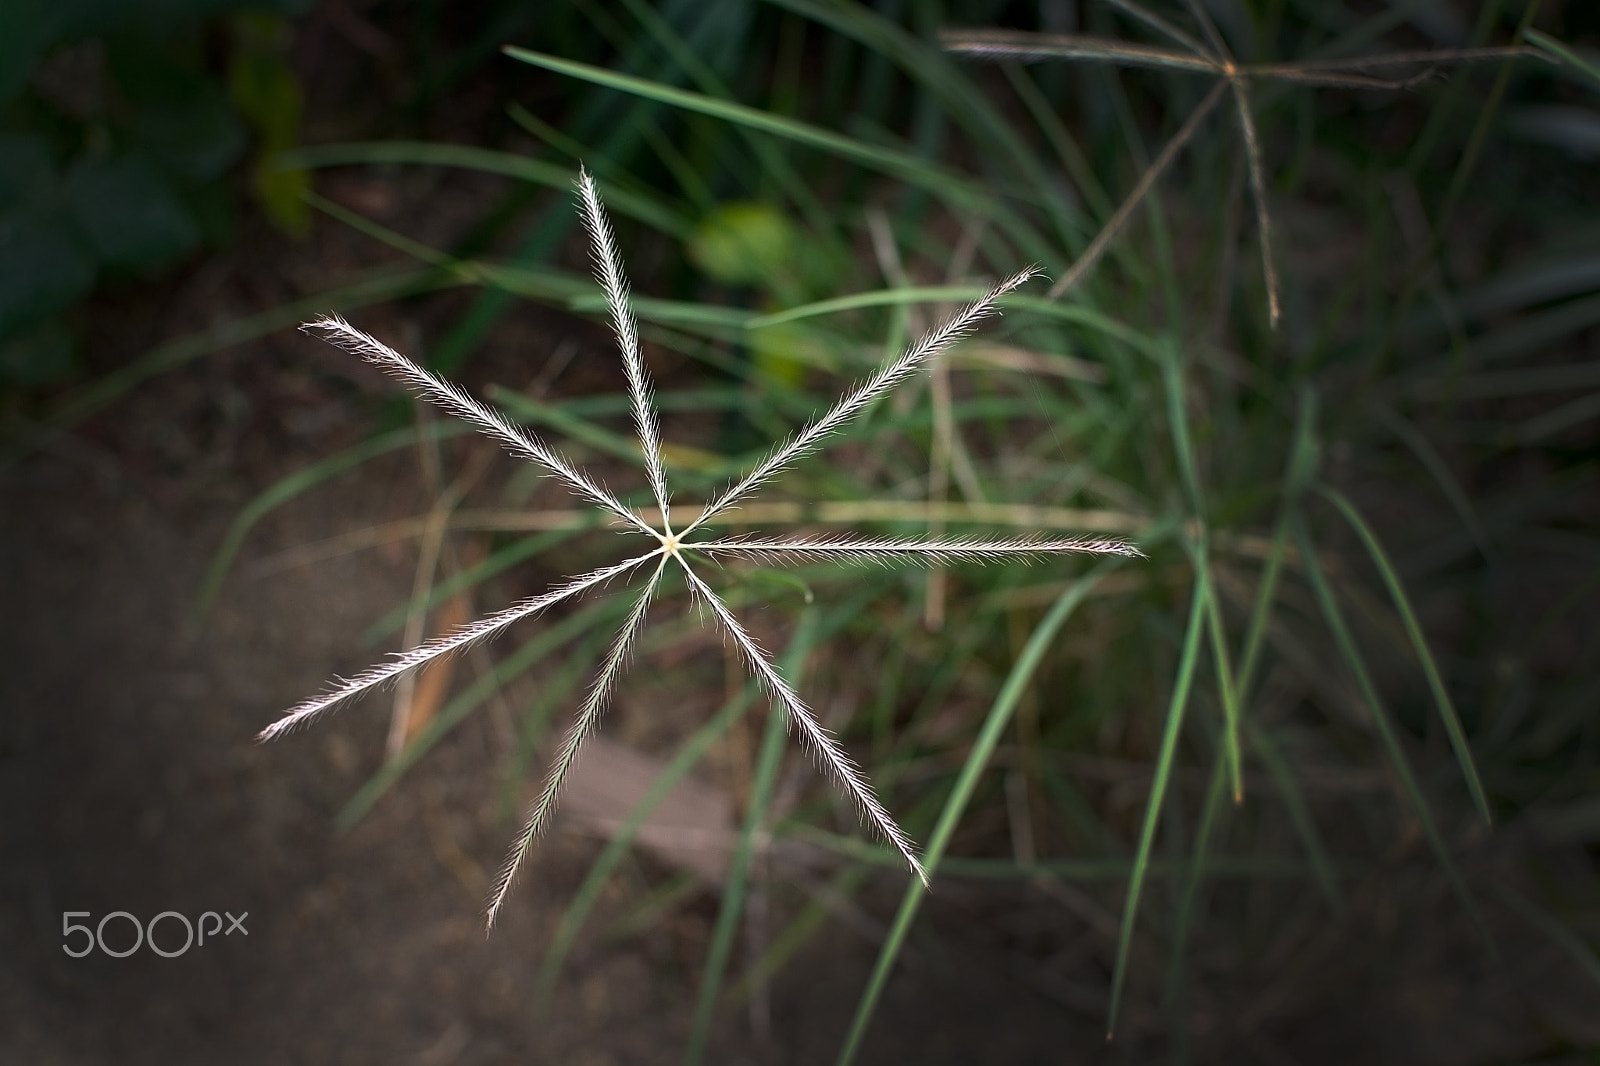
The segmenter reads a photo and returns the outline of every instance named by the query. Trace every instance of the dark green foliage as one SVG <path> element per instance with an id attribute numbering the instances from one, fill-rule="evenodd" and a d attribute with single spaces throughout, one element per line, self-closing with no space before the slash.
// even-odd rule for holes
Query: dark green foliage
<path id="1" fill-rule="evenodd" d="M 225 179 L 247 150 L 247 121 L 262 131 L 276 117 L 272 148 L 289 148 L 299 120 L 298 100 L 285 101 L 264 113 L 231 99 L 218 59 L 205 46 L 227 28 L 221 19 L 247 9 L 255 22 L 301 14 L 310 4 L 300 0 L 77 0 L 13 0 L 0 6 L 0 248 L 0 386 L 38 387 L 69 377 L 75 365 L 72 328 L 61 316 L 102 279 L 150 276 L 178 262 L 204 244 L 221 244 L 231 232 L 232 197 Z M 280 56 L 242 45 L 229 55 L 236 63 L 242 56 L 292 79 Z"/>

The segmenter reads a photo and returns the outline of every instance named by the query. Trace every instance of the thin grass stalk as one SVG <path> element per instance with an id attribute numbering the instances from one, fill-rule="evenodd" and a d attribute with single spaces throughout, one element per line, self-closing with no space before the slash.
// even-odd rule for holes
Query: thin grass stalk
<path id="1" fill-rule="evenodd" d="M 1296 516 L 1295 533 L 1314 594 L 1325 620 L 1356 683 L 1372 724 L 1428 841 L 1469 919 L 1491 953 L 1495 951 L 1492 937 L 1434 819 L 1385 707 L 1379 697 L 1316 556 L 1313 545 L 1302 521 Z"/>
<path id="2" fill-rule="evenodd" d="M 991 29 L 943 30 L 940 35 L 941 44 L 947 51 L 987 59 L 1005 59 L 1023 62 L 1064 59 L 1098 59 L 1118 66 L 1199 73 L 1221 73 L 1224 68 L 1217 60 L 1164 48 L 1130 43 L 1110 38 Z"/>
<path id="3" fill-rule="evenodd" d="M 770 708 L 758 756 L 743 828 L 735 844 L 723 888 L 720 908 L 707 953 L 684 1060 L 687 1066 L 698 1066 L 703 1060 L 724 977 L 743 908 L 752 862 L 758 850 L 764 850 L 771 835 L 767 823 L 769 806 L 786 739 L 787 713 L 776 706 Z M 800 683 L 806 654 L 814 641 L 815 610 L 803 611 L 780 672 L 797 688 Z"/>
<path id="4" fill-rule="evenodd" d="M 1014 664 L 984 722 L 939 817 L 923 856 L 928 871 L 936 871 L 983 771 L 1055 635 L 1110 568 L 1103 563 L 1065 590 L 1034 630 Z M 926 884 L 908 884 L 896 917 L 861 996 L 848 1033 L 837 1060 L 837 1066 L 850 1066 L 926 894 Z"/>
<path id="5" fill-rule="evenodd" d="M 1269 625 L 1289 539 L 1301 497 L 1314 476 L 1317 463 L 1315 428 L 1317 413 L 1317 395 L 1308 388 L 1302 388 L 1298 398 L 1296 419 L 1288 461 L 1285 468 L 1279 511 L 1257 595 L 1239 657 L 1240 663 L 1234 686 L 1241 700 L 1248 699 L 1264 638 Z"/>
<path id="6" fill-rule="evenodd" d="M 1231 796 L 1235 805 L 1242 803 L 1244 797 L 1240 733 L 1243 714 L 1235 676 L 1229 661 L 1226 629 L 1214 583 L 1208 575 L 1206 605 L 1207 627 L 1219 697 L 1224 712 L 1223 745 L 1227 765 Z M 1196 565 L 1210 570 L 1210 561 L 1205 556 L 1197 555 Z"/>
<path id="7" fill-rule="evenodd" d="M 1163 804 L 1175 761 L 1177 745 L 1186 711 L 1205 626 L 1205 604 L 1208 594 L 1206 570 L 1197 569 L 1188 622 L 1166 716 L 1166 721 L 1126 894 L 1113 970 L 1107 1021 L 1107 1041 L 1114 1037 L 1126 982 L 1133 934 L 1144 883 L 1150 872 L 1150 857 Z"/>
<path id="8" fill-rule="evenodd" d="M 716 742 L 751 708 L 758 690 L 753 678 L 739 695 L 725 703 L 715 716 L 695 731 L 680 747 L 609 839 L 565 909 L 540 965 L 533 996 L 535 1010 L 542 1014 L 548 1007 L 556 982 L 584 924 L 617 866 L 628 851 L 642 826 L 667 795 L 699 762 Z"/>
<path id="9" fill-rule="evenodd" d="M 1262 163 L 1259 137 L 1254 120 L 1248 86 L 1242 77 L 1234 74 L 1229 82 L 1235 101 L 1246 150 L 1249 178 L 1255 210 L 1262 267 L 1268 298 L 1269 326 L 1275 330 L 1281 319 L 1280 285 L 1272 247 L 1272 227 Z"/>
<path id="10" fill-rule="evenodd" d="M 1158 14 L 1131 0 L 1106 0 L 1110 4 L 1149 26 L 1192 53 L 1219 62 L 1219 54 L 1202 44 L 1192 36 Z"/>
<path id="11" fill-rule="evenodd" d="M 1168 168 L 1195 134 L 1204 120 L 1217 105 L 1228 85 L 1227 81 L 1218 81 L 1174 136 L 1170 139 L 1090 245 L 1048 292 L 1049 299 L 1058 299 L 1076 285 L 1097 264 L 1164 171 Z"/>
<path id="12" fill-rule="evenodd" d="M 523 674 L 551 653 L 596 626 L 609 622 L 615 608 L 610 600 L 600 600 L 589 604 L 545 628 L 450 700 L 401 750 L 395 758 L 385 761 L 338 812 L 334 823 L 342 830 L 352 829 L 405 773 L 445 735 L 510 680 Z"/>
<path id="13" fill-rule="evenodd" d="M 380 456 L 413 444 L 417 438 L 417 430 L 412 426 L 373 437 L 342 452 L 284 477 L 259 494 L 241 509 L 225 533 L 204 575 L 190 615 L 191 624 L 197 625 L 205 619 L 221 590 L 221 586 L 253 527 L 276 508 L 334 477 Z M 441 438 L 465 435 L 467 427 L 453 424 L 429 426 L 429 432 Z"/>
<path id="14" fill-rule="evenodd" d="M 1307 856 L 1316 885 L 1332 910 L 1339 911 L 1343 904 L 1337 873 L 1316 825 L 1314 816 L 1293 771 L 1269 731 L 1252 720 L 1246 720 L 1244 726 L 1253 752 L 1267 769 L 1277 787 Z"/>
<path id="15" fill-rule="evenodd" d="M 1318 485 L 1317 492 L 1331 503 L 1352 526 L 1378 569 L 1396 607 L 1431 690 L 1439 715 L 1477 808 L 1486 825 L 1493 825 L 1492 812 L 1462 724 L 1401 581 L 1376 535 L 1352 503 L 1341 493 L 1325 485 Z"/>
<path id="16" fill-rule="evenodd" d="M 1600 89 L 1600 66 L 1588 61 L 1561 42 L 1536 29 L 1529 28 L 1523 32 L 1524 39 L 1531 41 L 1538 48 L 1563 62 L 1575 71 L 1580 72 L 1595 83 L 1591 88 Z"/>

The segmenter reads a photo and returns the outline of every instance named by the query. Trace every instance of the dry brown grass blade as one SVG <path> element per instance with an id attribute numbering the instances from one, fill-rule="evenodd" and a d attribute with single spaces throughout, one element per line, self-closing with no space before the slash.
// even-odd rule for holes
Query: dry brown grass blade
<path id="1" fill-rule="evenodd" d="M 1145 8 L 1133 0 L 1106 0 L 1113 6 L 1144 23 L 1195 54 L 1215 59 L 1210 50 L 1193 37 L 1158 14 Z"/>
<path id="2" fill-rule="evenodd" d="M 414 678 L 405 714 L 393 724 L 388 756 L 392 758 L 423 731 L 443 704 L 454 675 L 456 658 L 447 656 L 431 661 L 409 676 Z M 464 591 L 445 601 L 438 610 L 433 632 L 437 636 L 467 624 L 472 618 L 471 600 L 468 592 Z"/>
<path id="3" fill-rule="evenodd" d="M 1099 261 L 1153 186 L 1195 134 L 1204 120 L 1216 106 L 1229 85 L 1227 80 L 1219 79 L 1205 98 L 1166 145 L 1091 244 L 1049 291 L 1048 297 L 1056 300 L 1078 283 Z"/>
<path id="4" fill-rule="evenodd" d="M 1009 59 L 1025 62 L 1071 59 L 1098 59 L 1117 65 L 1150 69 L 1178 70 L 1213 74 L 1223 72 L 1224 66 L 1216 60 L 1170 49 L 1130 43 L 1110 38 L 1063 34 L 1048 34 L 996 29 L 941 30 L 940 41 L 946 51 L 992 59 Z"/>
<path id="5" fill-rule="evenodd" d="M 1280 281 L 1273 250 L 1271 215 L 1267 205 L 1261 142 L 1251 106 L 1250 81 L 1259 78 L 1284 81 L 1304 86 L 1393 91 L 1408 88 L 1431 77 L 1439 65 L 1532 57 L 1554 62 L 1545 52 L 1526 46 L 1491 47 L 1400 52 L 1374 56 L 1238 65 L 1212 18 L 1200 0 L 1186 0 L 1186 6 L 1206 37 L 1206 45 L 1132 0 L 1107 0 L 1116 7 L 1184 47 L 1182 51 L 1099 37 L 979 28 L 942 31 L 939 39 L 947 51 L 983 58 L 1026 62 L 1068 59 L 1096 60 L 1122 66 L 1187 71 L 1219 75 L 1218 86 L 1163 151 L 1073 267 L 1050 289 L 1050 297 L 1059 298 L 1091 270 L 1128 219 L 1216 101 L 1220 85 L 1231 86 L 1245 147 L 1271 328 L 1276 329 L 1281 319 Z M 1427 68 L 1415 74 L 1397 79 L 1376 78 L 1360 72 L 1419 65 Z"/>
<path id="6" fill-rule="evenodd" d="M 1255 210 L 1263 275 L 1268 297 L 1269 324 L 1274 330 L 1278 326 L 1281 315 L 1279 280 L 1272 248 L 1272 234 L 1271 217 L 1266 198 L 1266 190 L 1258 131 L 1255 124 L 1247 85 L 1243 77 L 1233 76 L 1229 82 L 1233 94 L 1245 144 L 1249 179 Z"/>

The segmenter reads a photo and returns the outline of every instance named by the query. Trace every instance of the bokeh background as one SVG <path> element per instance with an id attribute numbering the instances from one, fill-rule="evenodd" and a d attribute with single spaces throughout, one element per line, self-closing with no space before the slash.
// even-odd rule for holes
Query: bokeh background
<path id="1" fill-rule="evenodd" d="M 858 1062 L 1592 1062 L 1600 1047 L 1600 86 L 1600 9 L 1579 0 L 1149 0 L 1148 9 L 1089 0 L 697 0 L 10 1 L 0 11 L 0 1061 L 22 1063 L 831 1062 L 856 1027 Z M 597 598 L 533 623 L 271 747 L 253 734 L 328 678 L 618 557 L 613 541 L 566 495 L 293 325 L 333 310 L 514 413 L 623 493 L 643 488 L 621 375 L 572 205 L 578 161 L 592 169 L 616 221 L 682 498 L 701 498 L 972 293 L 1032 262 L 1054 280 L 1080 258 L 1208 91 L 1209 75 L 1119 66 L 1115 49 L 1207 39 L 1207 19 L 1241 63 L 1428 51 L 1405 90 L 1308 85 L 1302 71 L 1251 82 L 1266 195 L 1253 197 L 1242 126 L 1230 100 L 1196 128 L 1094 270 L 1059 301 L 1038 281 L 992 326 L 746 509 L 748 531 L 1117 535 L 1140 544 L 1145 561 L 899 571 L 827 566 L 718 573 L 718 586 L 865 768 L 914 839 L 949 843 L 925 900 L 797 749 L 771 746 L 767 705 L 680 587 L 664 597 L 581 773 L 492 938 L 481 926 L 487 881 L 627 602 Z M 174 956 L 64 953 L 63 914 L 248 912 L 247 929 Z M 987 25 L 1121 41 L 1074 62 L 989 63 L 944 53 L 939 30 Z M 1269 323 L 1257 204 L 1267 208 L 1284 314 Z M 1457 62 L 1452 50 L 1520 42 L 1533 54 Z M 134 939 L 121 917 L 103 928 L 113 951 Z"/>

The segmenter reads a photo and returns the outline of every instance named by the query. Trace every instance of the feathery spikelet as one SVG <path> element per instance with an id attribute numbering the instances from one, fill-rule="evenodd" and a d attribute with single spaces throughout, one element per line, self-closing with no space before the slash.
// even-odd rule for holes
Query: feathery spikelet
<path id="1" fill-rule="evenodd" d="M 338 317 L 322 318 L 303 327 L 386 371 L 419 396 L 467 421 L 516 456 L 537 464 L 583 498 L 620 519 L 649 545 L 637 556 L 590 573 L 402 653 L 294 707 L 260 733 L 263 740 L 289 732 L 344 701 L 560 603 L 591 591 L 656 559 L 656 565 L 627 616 L 557 754 L 491 892 L 486 918 L 491 929 L 533 844 L 551 818 L 564 781 L 604 711 L 637 639 L 669 561 L 680 568 L 693 595 L 703 601 L 801 737 L 819 765 L 854 802 L 864 821 L 892 845 L 919 879 L 928 880 L 914 846 L 874 793 L 864 773 L 778 671 L 772 659 L 690 563 L 694 558 L 733 557 L 776 563 L 821 559 L 878 564 L 980 562 L 1071 553 L 1139 555 L 1132 545 L 1107 539 L 950 539 L 830 538 L 686 540 L 687 536 L 821 444 L 832 433 L 917 372 L 998 309 L 998 301 L 1036 274 L 1030 269 L 1007 279 L 886 365 L 725 490 L 680 533 L 673 533 L 658 422 L 634 323 L 628 308 L 628 284 L 593 178 L 581 170 L 578 182 L 580 210 L 592 240 L 596 271 L 617 334 L 646 471 L 662 517 L 659 530 L 635 514 L 616 497 L 523 427 Z"/>

